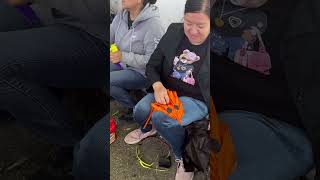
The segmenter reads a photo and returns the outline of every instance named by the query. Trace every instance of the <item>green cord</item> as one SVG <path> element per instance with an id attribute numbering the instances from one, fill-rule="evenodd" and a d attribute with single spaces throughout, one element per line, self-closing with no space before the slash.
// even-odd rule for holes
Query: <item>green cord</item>
<path id="1" fill-rule="evenodd" d="M 140 150 L 138 145 L 136 148 L 136 156 L 138 160 L 139 163 L 143 168 L 148 169 L 154 170 L 162 172 L 168 171 L 168 169 L 163 169 L 155 168 L 153 167 L 154 163 L 154 162 L 150 164 L 147 163 L 142 160 L 140 156 Z"/>

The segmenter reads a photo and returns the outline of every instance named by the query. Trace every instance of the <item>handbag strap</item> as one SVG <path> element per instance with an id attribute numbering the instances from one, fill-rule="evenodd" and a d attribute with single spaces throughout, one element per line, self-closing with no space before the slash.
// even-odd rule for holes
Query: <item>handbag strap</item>
<path id="1" fill-rule="evenodd" d="M 258 38 L 259 44 L 259 52 L 265 52 L 266 50 L 265 45 L 262 39 L 261 34 L 259 29 L 253 26 L 252 28 L 251 26 L 252 29 L 256 34 Z M 246 40 L 242 47 L 242 50 L 246 52 L 248 47 L 248 43 Z"/>
<path id="2" fill-rule="evenodd" d="M 155 110 L 153 106 L 151 104 L 151 109 L 149 114 L 144 124 L 143 129 L 145 129 L 149 123 L 151 119 L 152 115 Z"/>
<path id="3" fill-rule="evenodd" d="M 191 71 L 190 78 L 194 78 L 193 75 L 193 73 Z"/>
<path id="4" fill-rule="evenodd" d="M 219 138 L 220 132 L 219 125 L 218 114 L 217 114 L 213 99 L 213 97 L 211 97 L 210 106 L 210 128 L 211 134 L 214 139 L 217 139 L 219 143 L 221 143 L 220 140 L 220 136 Z"/>

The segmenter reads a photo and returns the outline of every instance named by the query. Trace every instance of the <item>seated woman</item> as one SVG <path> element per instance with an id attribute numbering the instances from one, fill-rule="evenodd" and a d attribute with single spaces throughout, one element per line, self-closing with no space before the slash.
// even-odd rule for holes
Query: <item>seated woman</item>
<path id="1" fill-rule="evenodd" d="M 185 132 L 184 127 L 195 121 L 200 120 L 207 116 L 210 97 L 209 90 L 209 65 L 210 55 L 209 44 L 210 22 L 210 0 L 188 0 L 185 5 L 184 24 L 171 24 L 167 32 L 161 40 L 157 48 L 151 57 L 146 69 L 146 73 L 149 84 L 152 85 L 154 92 L 147 95 L 134 107 L 134 120 L 143 126 L 150 112 L 150 107 L 151 103 L 156 102 L 163 104 L 167 104 L 169 100 L 167 89 L 176 91 L 183 105 L 184 113 L 182 120 L 182 125 L 165 114 L 158 112 L 154 112 L 151 119 L 155 129 L 152 129 L 151 123 L 145 128 L 139 128 L 129 133 L 125 138 L 126 144 L 135 144 L 147 137 L 153 135 L 157 132 L 170 144 L 173 149 L 178 167 L 176 176 L 176 180 L 185 180 L 192 179 L 194 173 L 187 173 L 184 168 L 182 158 L 182 146 L 184 142 Z"/>
<path id="2" fill-rule="evenodd" d="M 228 180 L 292 180 L 307 173 L 313 165 L 313 157 L 311 144 L 305 133 L 302 121 L 290 93 L 283 60 L 280 54 L 281 45 L 288 23 L 292 17 L 292 11 L 286 6 L 291 3 L 295 4 L 291 1 L 274 1 L 266 3 L 266 0 L 241 0 L 239 1 L 229 1 L 225 3 L 217 1 L 213 8 L 212 19 L 217 19 L 212 25 L 213 33 L 211 46 L 212 50 L 211 58 L 214 59 L 211 64 L 211 86 L 217 108 L 220 112 L 220 118 L 229 125 L 237 156 L 238 165 L 234 172 Z M 221 16 L 221 11 L 235 13 Z M 231 18 L 243 21 L 227 21 Z M 238 24 L 238 28 L 230 28 Z M 242 9 L 241 13 L 235 11 Z M 298 23 L 295 18 L 294 24 Z"/>
<path id="3" fill-rule="evenodd" d="M 110 31 L 110 42 L 115 43 L 119 50 L 119 51 L 110 54 L 110 95 L 124 106 L 131 109 L 135 106 L 136 102 L 129 94 L 127 90 L 133 90 L 144 89 L 146 82 L 145 73 L 145 69 L 151 55 L 155 49 L 160 39 L 164 33 L 164 29 L 161 24 L 158 8 L 155 6 L 156 0 L 143 0 L 139 1 L 133 0 L 122 0 L 122 6 L 123 10 L 118 13 L 111 24 Z"/>

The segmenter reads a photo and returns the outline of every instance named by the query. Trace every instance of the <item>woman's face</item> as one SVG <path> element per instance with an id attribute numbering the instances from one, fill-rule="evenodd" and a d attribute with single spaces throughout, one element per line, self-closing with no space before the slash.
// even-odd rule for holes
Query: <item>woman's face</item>
<path id="1" fill-rule="evenodd" d="M 203 43 L 207 38 L 210 32 L 210 19 L 207 14 L 201 13 L 186 13 L 184 16 L 184 31 L 190 42 L 194 45 L 199 45 Z"/>
<path id="2" fill-rule="evenodd" d="M 139 5 L 143 3 L 143 0 L 122 0 L 122 8 L 125 9 L 134 9 L 138 7 L 139 7 Z"/>

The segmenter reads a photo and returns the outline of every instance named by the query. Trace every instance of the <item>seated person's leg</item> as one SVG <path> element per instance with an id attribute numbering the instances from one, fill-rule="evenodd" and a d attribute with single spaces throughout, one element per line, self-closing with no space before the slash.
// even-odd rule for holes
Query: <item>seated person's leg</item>
<path id="1" fill-rule="evenodd" d="M 110 72 L 114 71 L 118 71 L 123 69 L 122 68 L 119 64 L 115 64 L 110 62 Z"/>
<path id="2" fill-rule="evenodd" d="M 188 97 L 179 97 L 183 105 L 184 110 L 184 114 L 182 118 L 182 126 L 177 121 L 172 119 L 167 115 L 163 113 L 159 112 L 153 113 L 152 118 L 152 122 L 159 133 L 171 146 L 173 150 L 177 164 L 177 170 L 175 179 L 179 180 L 192 179 L 193 175 L 193 172 L 186 172 L 184 166 L 182 158 L 184 139 L 185 141 L 185 129 L 183 126 L 189 125 L 191 123 L 202 119 L 208 115 L 208 109 L 205 103 Z"/>
<path id="3" fill-rule="evenodd" d="M 184 127 L 182 126 L 186 126 L 190 124 L 195 121 L 200 120 L 207 116 L 208 112 L 208 110 L 206 104 L 200 101 L 187 97 L 179 97 L 183 105 L 184 110 L 184 114 L 182 118 L 182 125 L 180 125 L 177 121 L 172 119 L 163 113 L 159 112 L 157 112 L 153 113 L 152 118 L 152 122 L 154 125 L 156 129 L 163 138 L 165 138 L 172 147 L 176 157 L 176 159 L 181 159 L 182 157 L 182 147 L 184 142 L 185 132 Z"/>
<path id="4" fill-rule="evenodd" d="M 141 74 L 133 70 L 127 70 L 114 71 L 110 73 L 110 95 L 122 105 L 129 108 L 133 108 L 137 102 L 129 95 L 128 91 L 131 90 L 135 90 L 142 89 L 145 87 L 146 81 L 145 77 Z"/>
<path id="5" fill-rule="evenodd" d="M 182 157 L 182 148 L 184 140 L 185 134 L 185 130 L 177 121 L 172 119 L 165 114 L 161 112 L 154 112 L 152 116 L 152 122 L 154 125 L 159 134 L 169 143 L 173 150 L 175 157 L 176 160 L 180 160 Z"/>
<path id="6" fill-rule="evenodd" d="M 226 122 L 229 126 L 232 137 L 234 142 L 238 160 L 238 165 L 236 170 L 228 180 L 291 180 L 304 175 L 309 171 L 313 164 L 313 156 L 311 146 L 306 137 L 303 131 L 288 124 L 253 113 L 241 111 L 233 111 L 220 114 L 220 119 Z"/>
<path id="7" fill-rule="evenodd" d="M 135 130 L 128 134 L 124 139 L 127 144 L 135 144 L 141 141 L 142 139 L 147 137 L 156 133 L 156 131 L 152 130 L 152 125 L 148 125 L 145 129 L 143 128 L 144 124 L 148 117 L 150 113 L 151 108 L 150 107 L 151 103 L 155 102 L 154 94 L 152 93 L 150 93 L 147 95 L 138 102 L 134 108 L 133 116 L 135 121 L 139 124 L 141 128 Z"/>
<path id="8" fill-rule="evenodd" d="M 109 147 L 108 130 L 109 128 L 107 116 L 106 116 L 97 123 L 88 133 L 75 148 L 74 153 L 74 166 L 73 173 L 76 179 L 77 180 L 87 180 L 91 179 L 98 180 L 104 180 L 108 179 L 110 174 L 109 169 Z"/>
<path id="9" fill-rule="evenodd" d="M 151 109 L 151 103 L 155 102 L 154 94 L 153 93 L 149 93 L 138 102 L 134 108 L 134 120 L 141 126 L 141 130 L 145 132 L 150 131 L 152 127 L 150 124 L 148 127 L 148 128 L 143 129 L 144 124 L 148 117 L 150 113 Z"/>
<path id="10" fill-rule="evenodd" d="M 70 122 L 73 118 L 64 108 L 55 93 L 48 87 L 65 88 L 71 87 L 76 88 L 83 87 L 102 88 L 107 82 L 105 74 L 107 67 L 102 60 L 104 51 L 101 47 L 101 53 L 97 48 L 93 48 L 94 42 L 83 37 L 84 33 L 79 33 L 78 29 L 56 26 L 23 30 L 23 31 L 0 32 L 0 42 L 10 42 L 1 44 L 0 51 L 0 92 L 0 109 L 10 112 L 14 116 L 16 120 L 28 127 L 41 138 L 51 143 L 67 146 L 73 146 L 80 138 L 79 130 L 72 128 Z M 35 50 L 41 46 L 41 51 Z M 79 54 L 79 49 L 84 52 Z"/>

